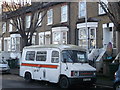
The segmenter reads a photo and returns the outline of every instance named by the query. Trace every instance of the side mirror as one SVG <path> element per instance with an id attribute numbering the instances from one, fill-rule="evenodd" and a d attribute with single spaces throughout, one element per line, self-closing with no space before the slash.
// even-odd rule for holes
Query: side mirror
<path id="1" fill-rule="evenodd" d="M 67 61 L 66 57 L 65 59 L 64 57 L 63 62 L 66 63 Z"/>

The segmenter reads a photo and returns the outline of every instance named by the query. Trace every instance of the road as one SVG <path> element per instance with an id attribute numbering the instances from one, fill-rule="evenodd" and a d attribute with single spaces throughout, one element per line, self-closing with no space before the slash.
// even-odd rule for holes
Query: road
<path id="1" fill-rule="evenodd" d="M 25 82 L 23 78 L 19 76 L 15 75 L 7 74 L 3 74 L 5 75 L 0 75 L 0 81 L 2 81 L 2 86 L 3 90 L 8 89 L 16 89 L 14 88 L 19 89 L 28 89 L 26 88 L 31 89 L 36 89 L 36 88 L 40 90 L 41 87 L 41 90 L 44 89 L 49 90 L 47 89 L 52 89 L 53 90 L 53 89 L 57 90 L 60 89 L 58 85 L 59 84 L 55 84 L 43 81 L 34 81 L 30 83 Z M 107 88 L 110 90 L 111 88 L 112 87 L 107 87 L 99 85 L 98 84 L 96 88 L 93 89 L 97 90 L 97 88 L 101 88 L 101 89 L 102 90 L 102 88 Z M 81 87 L 82 86 L 76 86 L 77 88 L 81 88 Z M 83 89 L 81 90 L 85 90 L 87 89 Z M 71 87 L 74 88 L 76 87 Z M 82 87 L 83 88 L 84 88 L 86 87 Z"/>

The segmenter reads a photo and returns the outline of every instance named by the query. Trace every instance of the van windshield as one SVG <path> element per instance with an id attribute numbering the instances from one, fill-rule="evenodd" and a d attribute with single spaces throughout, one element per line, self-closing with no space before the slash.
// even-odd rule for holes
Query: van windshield
<path id="1" fill-rule="evenodd" d="M 64 50 L 63 52 L 62 50 L 63 61 L 65 61 L 71 63 L 87 63 L 87 59 L 86 52 L 75 50 Z"/>

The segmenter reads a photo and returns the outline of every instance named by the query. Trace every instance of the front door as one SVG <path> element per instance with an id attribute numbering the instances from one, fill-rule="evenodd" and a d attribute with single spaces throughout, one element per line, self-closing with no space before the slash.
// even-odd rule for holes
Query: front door
<path id="1" fill-rule="evenodd" d="M 103 31 L 103 47 L 106 48 L 109 42 L 113 43 L 113 32 L 109 30 L 111 29 L 109 28 L 104 28 Z"/>

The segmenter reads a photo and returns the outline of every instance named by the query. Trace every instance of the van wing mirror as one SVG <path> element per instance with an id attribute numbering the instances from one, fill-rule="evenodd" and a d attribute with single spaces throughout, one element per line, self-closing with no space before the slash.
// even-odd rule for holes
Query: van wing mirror
<path id="1" fill-rule="evenodd" d="M 67 61 L 66 57 L 65 59 L 64 57 L 63 62 L 66 63 Z"/>

